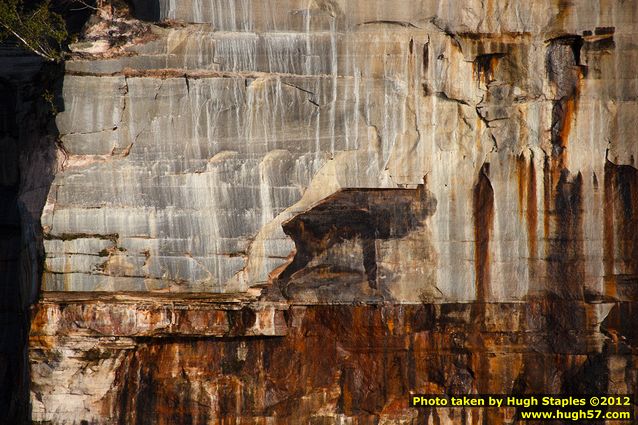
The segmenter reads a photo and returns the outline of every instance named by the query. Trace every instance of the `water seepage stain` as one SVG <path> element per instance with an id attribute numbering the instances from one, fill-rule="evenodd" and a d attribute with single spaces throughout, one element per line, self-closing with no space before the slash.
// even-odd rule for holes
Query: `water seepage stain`
<path id="1" fill-rule="evenodd" d="M 603 234 L 604 238 L 604 269 L 605 295 L 615 297 L 619 295 L 619 283 L 623 288 L 622 292 L 632 291 L 635 296 L 638 279 L 638 170 L 630 165 L 617 165 L 607 160 L 604 171 L 604 197 L 605 217 Z M 631 294 L 626 292 L 625 297 Z"/>
<path id="2" fill-rule="evenodd" d="M 554 90 L 554 97 L 552 109 L 551 128 L 551 137 L 552 180 L 556 182 L 562 169 L 567 167 L 567 144 L 572 122 L 575 118 L 580 83 L 584 68 L 580 63 L 580 51 L 583 44 L 583 38 L 576 35 L 566 35 L 549 40 L 546 58 L 546 68 L 549 80 Z"/>
<path id="3" fill-rule="evenodd" d="M 489 300 L 491 289 L 490 275 L 491 256 L 490 243 L 494 226 L 494 191 L 489 178 L 489 163 L 484 163 L 478 174 L 478 178 L 473 190 L 474 250 L 475 283 L 476 303 L 472 303 L 471 312 L 472 321 L 478 329 L 482 330 L 486 319 L 486 304 Z M 491 366 L 488 356 L 478 356 L 472 355 L 470 362 L 470 370 L 473 370 L 479 384 L 478 392 L 489 392 L 488 387 Z M 485 349 L 483 339 L 479 338 L 474 341 L 478 352 Z M 491 414 L 487 412 L 486 419 L 491 418 Z"/>
<path id="4" fill-rule="evenodd" d="M 486 86 L 490 83 L 495 80 L 495 71 L 499 59 L 506 55 L 503 53 L 487 53 L 485 54 L 477 55 L 473 63 L 473 69 L 475 77 L 478 81 Z"/>
<path id="5" fill-rule="evenodd" d="M 567 144 L 572 122 L 575 118 L 580 83 L 584 68 L 580 63 L 580 53 L 584 38 L 576 35 L 567 35 L 550 40 L 546 58 L 546 68 L 549 80 L 554 90 L 554 97 L 552 109 L 551 128 L 551 138 L 552 179 L 556 183 L 561 170 L 567 167 Z"/>
<path id="6" fill-rule="evenodd" d="M 583 322 L 585 305 L 580 301 L 546 297 L 523 303 L 486 303 L 484 322 L 476 323 L 471 316 L 472 304 L 414 305 L 330 305 L 296 306 L 289 311 L 289 335 L 275 338 L 152 338 L 137 342 L 134 349 L 112 349 L 111 356 L 119 359 L 114 366 L 115 381 L 100 402 L 110 423 L 145 425 L 224 423 L 282 423 L 290 424 L 327 423 L 315 417 L 323 409 L 331 419 L 341 414 L 351 423 L 379 423 L 380 415 L 387 423 L 410 413 L 408 398 L 409 393 L 462 394 L 500 392 L 508 394 L 582 392 L 584 379 L 595 389 L 604 389 L 610 380 L 606 365 L 610 362 L 631 361 L 631 353 L 600 352 L 587 345 L 599 333 Z M 621 306 L 601 324 L 604 331 L 625 336 L 629 344 L 636 341 L 636 321 L 630 303 Z M 476 409 L 471 417 L 483 417 L 481 424 L 506 423 L 504 409 Z M 419 423 L 442 414 L 441 423 L 451 423 L 446 417 L 450 410 L 418 409 Z M 635 383 L 634 371 L 618 369 L 614 375 L 619 382 Z M 458 415 L 454 423 L 463 423 Z"/>
<path id="7" fill-rule="evenodd" d="M 475 245 L 474 253 L 475 265 L 475 281 L 476 299 L 480 302 L 485 302 L 490 292 L 490 239 L 493 231 L 494 211 L 494 192 L 489 177 L 489 163 L 485 163 L 479 172 L 477 182 L 474 187 L 473 192 L 473 210 Z"/>
<path id="8" fill-rule="evenodd" d="M 583 180 L 580 172 L 573 178 L 568 170 L 564 169 L 561 173 L 554 195 L 554 210 L 549 213 L 553 220 L 554 234 L 549 238 L 547 264 L 550 281 L 553 287 L 547 290 L 556 293 L 567 299 L 582 299 L 583 295 L 584 274 L 584 259 L 583 211 L 582 198 Z"/>
<path id="9" fill-rule="evenodd" d="M 538 219 L 538 211 L 536 199 L 536 173 L 533 153 L 528 161 L 522 153 L 516 159 L 518 194 L 518 206 L 519 216 L 521 220 L 525 218 L 528 241 L 528 258 L 531 263 L 537 256 L 537 238 L 536 234 Z"/>
<path id="10" fill-rule="evenodd" d="M 365 278 L 370 288 L 377 289 L 377 252 L 376 241 L 401 238 L 424 225 L 424 220 L 436 211 L 436 200 L 423 184 L 414 189 L 378 189 L 362 188 L 341 190 L 323 200 L 313 207 L 283 223 L 283 232 L 293 239 L 296 249 L 293 260 L 279 274 L 275 279 L 285 296 L 290 282 L 308 273 L 313 273 L 313 280 L 329 279 L 332 283 L 350 279 L 353 270 L 363 267 Z M 322 265 L 321 258 L 345 243 L 355 244 L 360 250 L 361 256 L 352 260 L 347 266 L 348 270 L 339 268 L 327 262 Z"/>
<path id="11" fill-rule="evenodd" d="M 584 68 L 580 63 L 580 53 L 584 38 L 576 35 L 566 35 L 549 40 L 546 58 L 546 68 L 549 80 L 554 92 L 551 122 L 551 151 L 545 159 L 543 172 L 544 192 L 544 234 L 546 241 L 546 259 L 548 280 L 546 290 L 569 299 L 582 299 L 584 282 L 583 213 L 582 199 L 583 179 L 580 173 L 573 175 L 568 168 L 568 139 L 577 108 L 580 84 Z"/>

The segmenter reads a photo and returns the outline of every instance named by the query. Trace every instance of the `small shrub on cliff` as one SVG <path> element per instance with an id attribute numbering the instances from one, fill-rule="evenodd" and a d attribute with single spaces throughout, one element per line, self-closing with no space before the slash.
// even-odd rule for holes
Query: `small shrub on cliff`
<path id="1" fill-rule="evenodd" d="M 15 37 L 28 49 L 49 61 L 60 61 L 62 45 L 67 36 L 65 22 L 61 16 L 51 11 L 49 1 L 34 2 L 32 1 L 25 5 L 22 0 L 0 0 L 0 41 L 9 37 Z"/>

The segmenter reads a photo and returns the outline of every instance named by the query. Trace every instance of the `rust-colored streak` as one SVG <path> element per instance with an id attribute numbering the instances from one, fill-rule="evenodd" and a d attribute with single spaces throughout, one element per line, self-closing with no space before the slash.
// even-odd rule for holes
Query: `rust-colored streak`
<path id="1" fill-rule="evenodd" d="M 566 20 L 572 12 L 573 6 L 573 2 L 566 0 L 554 0 L 555 7 L 556 13 L 552 19 L 550 23 L 549 27 L 553 29 L 563 29 L 565 26 L 565 22 Z"/>
<path id="2" fill-rule="evenodd" d="M 534 157 L 532 156 L 529 163 L 527 186 L 526 213 L 526 219 L 528 239 L 529 258 L 532 259 L 537 257 L 537 239 L 536 235 L 538 216 L 536 194 L 536 174 L 534 162 Z"/>
<path id="3" fill-rule="evenodd" d="M 494 192 L 489 177 L 489 164 L 485 163 L 481 169 L 478 176 L 478 181 L 474 187 L 473 196 L 473 206 L 475 249 L 474 257 L 475 261 L 475 281 L 476 299 L 480 302 L 485 302 L 490 291 L 489 287 L 490 283 L 490 237 L 493 229 L 494 209 Z"/>
<path id="4" fill-rule="evenodd" d="M 614 253 L 615 248 L 614 221 L 614 191 L 616 175 L 615 170 L 615 166 L 607 160 L 604 170 L 604 209 L 603 244 L 604 280 L 604 292 L 606 296 L 615 297 L 617 293 L 617 285 L 614 273 L 615 254 Z"/>
<path id="5" fill-rule="evenodd" d="M 551 121 L 551 154 L 545 158 L 544 171 L 544 234 L 546 242 L 546 259 L 548 280 L 546 290 L 563 297 L 582 300 L 584 279 L 584 257 L 582 219 L 582 174 L 573 176 L 568 169 L 568 142 L 571 129 L 575 117 L 582 71 L 580 63 L 580 51 L 583 44 L 582 37 L 575 35 L 566 35 L 551 40 L 547 51 L 546 66 L 550 82 L 555 90 Z"/>
<path id="6" fill-rule="evenodd" d="M 576 391 L 586 389 L 584 378 L 594 376 L 597 384 L 604 385 L 605 357 L 586 363 L 587 337 L 593 330 L 583 321 L 585 305 L 582 301 L 542 298 L 523 303 L 486 303 L 482 323 L 471 316 L 472 304 L 415 305 L 351 306 L 346 305 L 293 307 L 288 314 L 289 334 L 281 338 L 180 339 L 162 338 L 138 340 L 135 349 L 117 354 L 123 356 L 115 372 L 116 379 L 103 401 L 105 422 L 132 425 L 207 424 L 211 423 L 292 424 L 334 423 L 334 418 L 341 416 L 349 423 L 397 423 L 409 413 L 408 395 L 412 393 L 443 394 L 552 392 L 559 388 Z M 472 416 L 481 414 L 485 424 L 505 424 L 505 409 L 472 410 Z M 609 320 L 605 328 L 636 340 L 636 329 L 620 328 Z M 447 410 L 418 409 L 419 420 L 434 419 Z M 619 314 L 631 319 L 631 308 L 624 308 Z M 477 423 L 457 417 L 454 423 Z M 115 354 L 104 351 L 105 358 Z M 327 412 L 324 418 L 317 412 Z"/>
<path id="7" fill-rule="evenodd" d="M 557 184 L 563 171 L 568 168 L 567 154 L 569 137 L 572 125 L 575 118 L 580 86 L 583 75 L 583 68 L 580 64 L 580 53 L 583 43 L 582 37 L 574 35 L 567 35 L 551 40 L 547 53 L 547 59 L 546 66 L 550 82 L 555 89 L 555 98 L 553 102 L 551 124 L 551 143 L 552 147 L 551 158 L 551 180 L 553 184 Z"/>
<path id="8" fill-rule="evenodd" d="M 529 160 L 529 166 L 527 160 L 522 153 L 516 159 L 518 195 L 518 207 L 519 217 L 522 222 L 524 215 L 528 239 L 528 255 L 531 277 L 535 277 L 535 270 L 533 266 L 533 262 L 537 255 L 537 240 L 536 231 L 537 233 L 538 210 L 536 198 L 536 174 L 533 154 Z"/>
<path id="9" fill-rule="evenodd" d="M 473 72 L 479 84 L 482 83 L 486 86 L 495 80 L 495 73 L 498 62 L 498 60 L 505 55 L 502 53 L 489 53 L 485 54 L 477 55 L 473 63 Z"/>
<path id="10" fill-rule="evenodd" d="M 567 148 L 568 137 L 570 133 L 572 123 L 576 110 L 575 106 L 576 104 L 575 100 L 573 97 L 566 100 L 564 108 L 564 114 L 562 118 L 562 125 L 560 131 L 560 140 L 563 148 Z"/>
<path id="11" fill-rule="evenodd" d="M 526 182 L 528 178 L 527 175 L 527 169 L 525 156 L 521 153 L 516 159 L 517 180 L 518 192 L 518 209 L 519 219 L 523 217 L 525 207 L 524 202 L 525 197 L 526 199 L 527 184 Z"/>
<path id="12" fill-rule="evenodd" d="M 546 242 L 549 238 L 550 224 L 552 190 L 552 182 L 549 161 L 548 157 L 545 157 L 543 168 L 543 233 L 544 239 Z"/>
<path id="13" fill-rule="evenodd" d="M 556 101 L 553 106 L 552 115 L 552 176 L 554 181 L 558 181 L 560 175 L 560 171 L 568 167 L 567 156 L 568 139 L 571 130 L 572 122 L 575 118 L 576 106 L 576 101 L 573 96 L 567 99 Z"/>

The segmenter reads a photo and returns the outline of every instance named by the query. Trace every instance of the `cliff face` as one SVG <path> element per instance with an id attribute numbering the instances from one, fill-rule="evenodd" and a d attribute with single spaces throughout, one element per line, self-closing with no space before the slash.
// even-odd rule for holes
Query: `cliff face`
<path id="1" fill-rule="evenodd" d="M 611 1 L 594 5 L 563 2 L 483 2 L 292 0 L 192 0 L 133 3 L 137 17 L 163 22 L 152 24 L 101 10 L 67 62 L 57 122 L 61 143 L 59 166 L 42 213 L 46 257 L 41 301 L 34 312 L 30 342 L 33 419 L 43 423 L 156 424 L 261 423 L 450 423 L 504 423 L 513 410 L 418 411 L 408 407 L 408 393 L 468 392 L 635 393 L 638 386 L 636 297 L 638 293 L 638 147 L 633 134 L 638 108 L 637 49 L 638 8 L 635 2 Z"/>

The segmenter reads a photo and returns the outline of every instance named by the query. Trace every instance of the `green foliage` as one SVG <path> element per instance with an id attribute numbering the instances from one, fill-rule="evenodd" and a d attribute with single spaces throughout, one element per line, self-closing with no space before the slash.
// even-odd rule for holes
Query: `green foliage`
<path id="1" fill-rule="evenodd" d="M 57 107 L 55 103 L 55 97 L 53 93 L 50 90 L 46 89 L 42 94 L 42 96 L 44 100 L 48 106 L 52 114 L 55 115 L 59 112 Z"/>
<path id="2" fill-rule="evenodd" d="M 0 0 L 0 40 L 10 37 L 14 37 L 21 41 L 28 49 L 50 61 L 59 61 L 62 57 L 62 43 L 67 37 L 66 25 L 61 16 L 51 11 L 49 5 L 49 0 L 45 0 L 30 8 L 25 7 L 22 0 Z"/>

